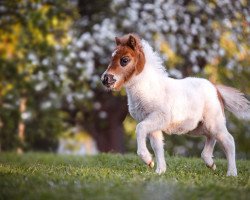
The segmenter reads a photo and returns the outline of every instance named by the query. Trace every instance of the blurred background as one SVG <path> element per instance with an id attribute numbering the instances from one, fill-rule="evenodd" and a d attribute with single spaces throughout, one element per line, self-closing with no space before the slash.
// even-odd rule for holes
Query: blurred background
<path id="1" fill-rule="evenodd" d="M 118 92 L 108 92 L 101 86 L 100 76 L 106 68 L 115 47 L 114 37 L 133 32 L 146 39 L 161 56 L 168 72 L 170 77 L 181 78 L 188 76 L 204 77 L 215 83 L 220 83 L 238 88 L 249 96 L 250 92 L 250 4 L 248 0 L 150 0 L 52 0 L 1 0 L 0 5 L 0 151 L 16 151 L 20 153 L 28 151 L 46 151 L 70 154 L 92 155 L 101 152 L 136 152 L 135 133 L 136 122 L 128 115 L 125 90 Z M 228 120 L 227 124 L 230 131 L 235 138 L 238 158 L 250 158 L 250 117 L 245 120 L 239 120 L 227 112 Z M 204 139 L 173 135 L 165 137 L 165 147 L 169 155 L 199 156 L 203 147 Z M 217 146 L 215 154 L 220 156 L 222 152 Z"/>

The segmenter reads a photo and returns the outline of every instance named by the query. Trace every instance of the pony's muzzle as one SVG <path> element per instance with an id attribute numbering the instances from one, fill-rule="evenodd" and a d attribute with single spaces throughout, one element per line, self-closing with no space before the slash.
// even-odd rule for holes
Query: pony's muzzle
<path id="1" fill-rule="evenodd" d="M 101 78 L 101 80 L 104 86 L 105 85 L 107 87 L 109 87 L 113 85 L 116 81 L 114 78 L 114 75 L 110 74 L 106 74 L 105 72 Z"/>

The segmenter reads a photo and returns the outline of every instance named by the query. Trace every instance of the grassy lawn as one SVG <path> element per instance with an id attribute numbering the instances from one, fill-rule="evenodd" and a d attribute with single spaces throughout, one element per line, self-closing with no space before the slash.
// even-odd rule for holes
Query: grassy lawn
<path id="1" fill-rule="evenodd" d="M 250 161 L 242 160 L 237 161 L 239 177 L 226 177 L 226 160 L 216 160 L 217 170 L 214 172 L 205 167 L 201 159 L 197 158 L 167 157 L 168 169 L 164 175 L 158 175 L 152 170 L 145 166 L 136 155 L 126 154 L 128 155 L 102 154 L 93 157 L 65 156 L 52 154 L 34 153 L 29 153 L 22 155 L 18 155 L 11 153 L 0 153 L 0 199 L 70 199 L 99 199 L 101 200 L 124 199 L 132 200 L 137 199 L 149 200 L 168 199 L 250 199 Z"/>

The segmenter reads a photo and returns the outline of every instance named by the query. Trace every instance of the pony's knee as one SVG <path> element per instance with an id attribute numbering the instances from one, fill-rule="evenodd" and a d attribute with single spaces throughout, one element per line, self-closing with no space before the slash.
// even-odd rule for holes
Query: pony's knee
<path id="1" fill-rule="evenodd" d="M 137 124 L 135 132 L 137 133 L 135 134 L 137 134 L 142 131 L 143 127 L 144 126 L 140 123 L 138 124 Z"/>

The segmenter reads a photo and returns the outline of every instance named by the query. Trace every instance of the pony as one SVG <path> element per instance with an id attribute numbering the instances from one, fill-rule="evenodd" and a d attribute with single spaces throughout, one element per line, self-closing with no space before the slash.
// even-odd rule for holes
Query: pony
<path id="1" fill-rule="evenodd" d="M 234 139 L 227 129 L 224 108 L 230 111 L 239 117 L 243 117 L 250 112 L 250 102 L 245 98 L 243 93 L 234 88 L 222 85 L 216 85 L 205 79 L 201 78 L 188 77 L 183 79 L 178 79 L 170 78 L 164 68 L 160 57 L 145 40 L 141 39 L 135 34 L 128 34 L 119 38 L 115 36 L 116 47 L 112 55 L 110 63 L 108 67 L 101 77 L 102 84 L 109 90 L 119 91 L 124 86 L 127 94 L 129 113 L 138 123 L 136 127 L 137 149 L 137 153 L 144 162 L 153 169 L 154 161 L 145 143 L 148 137 L 156 158 L 156 173 L 161 174 L 166 171 L 166 164 L 164 154 L 164 149 L 163 132 L 167 134 L 186 134 L 202 136 L 206 137 L 205 145 L 203 150 L 201 156 L 207 166 L 215 171 L 216 166 L 213 160 L 213 151 L 216 141 L 221 145 L 225 153 L 228 163 L 227 176 L 237 176 L 237 171 L 235 159 L 235 144 Z"/>

